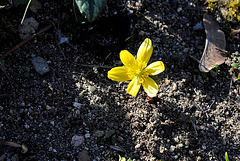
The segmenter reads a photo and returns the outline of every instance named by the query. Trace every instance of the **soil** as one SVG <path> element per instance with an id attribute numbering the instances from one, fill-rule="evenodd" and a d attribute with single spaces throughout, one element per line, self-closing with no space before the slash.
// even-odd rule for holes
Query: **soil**
<path id="1" fill-rule="evenodd" d="M 41 1 L 42 6 L 37 13 L 28 10 L 26 18 L 33 17 L 39 24 L 37 31 L 42 29 L 51 24 L 56 24 L 50 29 L 18 48 L 2 60 L 0 75 L 0 160 L 25 160 L 77 160 L 81 161 L 118 160 L 120 156 L 137 160 L 175 160 L 222 161 L 226 152 L 228 153 L 230 160 L 240 160 L 240 81 L 236 79 L 238 70 L 232 70 L 231 63 L 236 62 L 239 55 L 239 39 L 230 35 L 230 29 L 240 24 L 219 20 L 220 28 L 225 32 L 227 44 L 227 59 L 225 63 L 207 73 L 200 72 L 198 67 L 204 48 L 206 35 L 203 27 L 198 30 L 192 29 L 195 25 L 202 22 L 204 11 L 200 8 L 192 9 L 195 1 L 187 0 L 165 0 L 161 1 L 149 0 L 116 1 L 110 0 L 96 21 L 89 23 L 83 19 L 77 22 L 75 18 L 71 0 L 67 0 L 60 2 L 56 0 Z M 165 64 L 165 71 L 157 76 L 159 91 L 156 98 L 149 99 L 141 87 L 137 96 L 133 97 L 126 92 L 128 82 L 115 82 L 107 78 L 107 72 L 112 67 L 121 65 L 119 54 L 121 50 L 128 50 L 135 56 L 140 45 L 148 37 L 153 41 L 153 54 L 149 62 L 160 60 Z M 17 30 L 26 6 L 19 6 L 8 9 L 0 9 L 1 22 L 0 29 L 0 56 L 22 41 Z M 36 72 L 31 59 L 38 56 L 47 61 L 50 71 L 42 75 Z M 27 153 L 22 153 L 21 148 L 5 145 L 10 142 L 25 145 L 28 149 Z M 68 38 L 69 42 L 58 44 L 59 38 Z M 204 6 L 203 2 L 198 2 L 197 6 Z"/>

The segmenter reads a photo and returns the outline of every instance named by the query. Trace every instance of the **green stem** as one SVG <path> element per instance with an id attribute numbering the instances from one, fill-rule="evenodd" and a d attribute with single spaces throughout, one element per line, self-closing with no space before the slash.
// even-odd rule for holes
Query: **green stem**
<path id="1" fill-rule="evenodd" d="M 29 1 L 25 10 L 23 17 L 21 21 L 21 25 L 22 24 L 25 18 L 26 14 L 27 11 L 31 2 L 31 0 L 29 0 Z"/>

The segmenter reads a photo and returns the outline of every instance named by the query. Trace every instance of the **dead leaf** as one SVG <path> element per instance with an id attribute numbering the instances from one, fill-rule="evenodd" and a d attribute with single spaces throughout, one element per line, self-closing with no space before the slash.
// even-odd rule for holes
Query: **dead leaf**
<path id="1" fill-rule="evenodd" d="M 36 13 L 38 9 L 39 10 L 41 8 L 42 4 L 37 0 L 32 0 L 29 8 L 32 12 Z"/>
<path id="2" fill-rule="evenodd" d="M 220 30 L 218 24 L 216 20 L 213 16 L 206 14 L 204 14 L 203 17 L 203 22 L 206 34 L 206 39 L 205 46 L 202 57 L 200 61 L 199 67 L 200 71 L 204 72 L 208 72 L 212 69 L 216 67 L 216 65 L 219 65 L 225 62 L 225 57 L 224 55 L 226 47 L 226 43 L 225 36 L 224 32 Z"/>

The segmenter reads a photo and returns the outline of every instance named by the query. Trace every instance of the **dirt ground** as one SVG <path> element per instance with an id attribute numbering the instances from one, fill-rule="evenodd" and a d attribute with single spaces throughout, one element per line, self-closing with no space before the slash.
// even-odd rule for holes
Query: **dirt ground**
<path id="1" fill-rule="evenodd" d="M 205 12 L 201 9 L 192 9 L 195 0 L 165 0 L 161 1 L 151 0 L 117 0 L 119 1 L 109 0 L 107 5 L 96 21 L 89 23 L 83 19 L 80 23 L 75 20 L 74 11 L 71 0 L 58 1 L 54 0 L 41 1 L 42 6 L 36 13 L 28 11 L 26 18 L 32 17 L 39 23 L 36 33 L 47 26 L 54 25 L 49 29 L 9 54 L 2 61 L 0 72 L 0 161 L 59 160 L 77 160 L 81 161 L 118 160 L 120 156 L 136 160 L 167 161 L 173 160 L 184 161 L 206 161 L 210 160 L 217 161 L 225 160 L 224 153 L 228 153 L 230 160 L 240 161 L 240 81 L 236 79 L 237 71 L 231 70 L 231 63 L 238 61 L 240 47 L 239 38 L 233 37 L 228 33 L 231 27 L 236 27 L 240 23 L 228 23 L 223 20 L 218 21 L 220 28 L 225 32 L 226 40 L 227 59 L 225 63 L 207 73 L 200 72 L 198 67 L 204 48 L 206 36 L 203 26 L 198 29 L 193 27 L 201 23 Z M 121 65 L 119 52 L 126 49 L 136 56 L 138 48 L 145 38 L 150 38 L 153 43 L 153 54 L 149 62 L 160 60 L 165 64 L 165 71 L 157 76 L 159 91 L 152 104 L 141 87 L 137 97 L 133 97 L 126 92 L 128 82 L 115 82 L 107 78 L 107 72 L 113 67 Z M 19 36 L 18 29 L 26 6 L 20 6 L 7 9 L 0 9 L 0 57 L 23 40 Z M 42 75 L 36 71 L 32 60 L 37 57 L 42 57 L 49 67 L 49 71 Z M 21 148 L 5 145 L 10 142 L 25 145 L 28 149 L 27 153 L 22 153 Z M 70 41 L 59 44 L 59 40 L 66 40 Z"/>

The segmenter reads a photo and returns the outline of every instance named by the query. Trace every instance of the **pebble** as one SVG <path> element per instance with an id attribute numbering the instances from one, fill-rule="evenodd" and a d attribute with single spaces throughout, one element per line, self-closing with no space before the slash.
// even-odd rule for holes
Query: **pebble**
<path id="1" fill-rule="evenodd" d="M 171 145 L 169 150 L 170 152 L 174 152 L 175 148 L 175 146 Z"/>
<path id="2" fill-rule="evenodd" d="M 86 133 L 85 136 L 85 138 L 90 138 L 90 134 L 88 133 Z"/>
<path id="3" fill-rule="evenodd" d="M 0 106 L 0 111 L 4 109 L 3 106 Z"/>
<path id="4" fill-rule="evenodd" d="M 53 108 L 51 106 L 47 105 L 46 104 L 46 108 L 47 110 L 51 110 Z"/>
<path id="5" fill-rule="evenodd" d="M 37 30 L 39 23 L 32 17 L 28 18 L 25 18 L 25 21 L 24 19 L 23 24 L 19 26 L 18 30 L 20 34 L 19 34 L 22 39 L 25 39 L 32 35 Z"/>
<path id="6" fill-rule="evenodd" d="M 90 161 L 90 159 L 88 151 L 84 150 L 80 152 L 79 151 L 78 157 L 78 161 Z"/>
<path id="7" fill-rule="evenodd" d="M 34 68 L 38 74 L 39 73 L 41 75 L 43 75 L 50 71 L 50 69 L 48 65 L 46 60 L 41 57 L 37 56 L 39 57 L 36 57 L 32 59 L 32 63 L 34 67 Z"/>
<path id="8" fill-rule="evenodd" d="M 141 144 L 137 144 L 135 147 L 135 149 L 137 149 L 141 147 Z"/>
<path id="9" fill-rule="evenodd" d="M 203 22 L 200 22 L 196 24 L 193 28 L 194 31 L 199 31 L 204 29 L 202 23 Z"/>
<path id="10" fill-rule="evenodd" d="M 188 48 L 184 48 L 183 53 L 188 53 L 190 49 Z"/>
<path id="11" fill-rule="evenodd" d="M 88 86 L 88 90 L 91 94 L 92 93 L 95 91 L 96 91 L 96 87 L 94 86 Z"/>
<path id="12" fill-rule="evenodd" d="M 104 134 L 104 131 L 99 130 L 97 131 L 92 135 L 99 138 L 104 136 L 105 132 Z"/>
<path id="13" fill-rule="evenodd" d="M 77 147 L 84 143 L 84 140 L 85 142 L 84 136 L 80 135 L 81 136 L 77 135 L 74 135 L 72 138 L 71 144 L 75 147 Z"/>
<path id="14" fill-rule="evenodd" d="M 86 104 L 82 104 L 77 102 L 73 102 L 73 106 L 77 108 L 80 108 L 84 106 Z"/>
<path id="15" fill-rule="evenodd" d="M 31 127 L 27 124 L 26 124 L 23 126 L 27 129 L 29 129 Z"/>
<path id="16" fill-rule="evenodd" d="M 200 155 L 199 157 L 198 155 L 196 158 L 196 161 L 200 161 L 201 159 Z"/>
<path id="17" fill-rule="evenodd" d="M 160 153 L 164 153 L 165 149 L 165 147 L 161 146 L 160 145 L 159 151 Z"/>
<path id="18" fill-rule="evenodd" d="M 172 91 L 175 91 L 177 89 L 177 85 L 174 81 L 172 84 Z"/>
<path id="19" fill-rule="evenodd" d="M 145 34 L 145 32 L 144 31 L 140 31 L 138 35 L 140 36 L 144 36 Z"/>
<path id="20" fill-rule="evenodd" d="M 182 11 L 182 7 L 179 7 L 177 10 L 177 12 L 181 12 Z"/>

